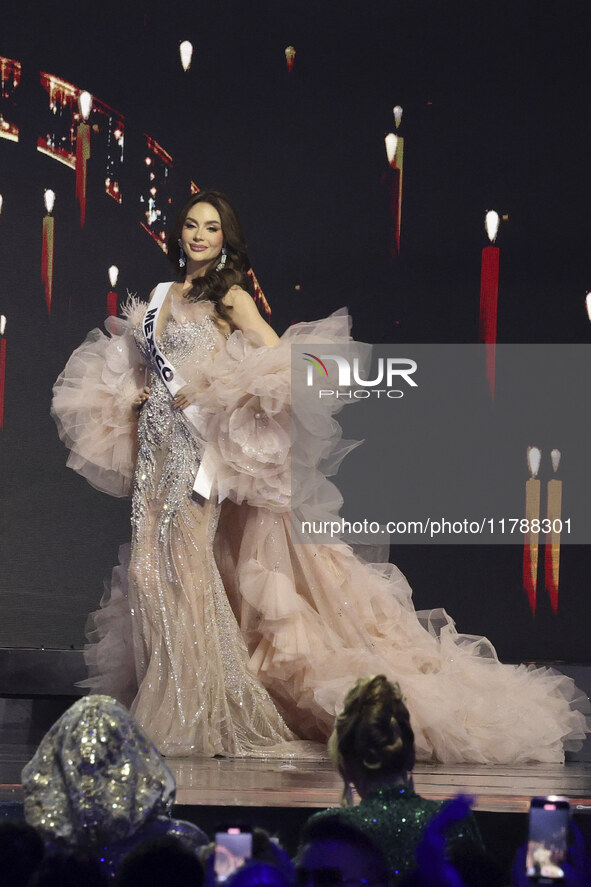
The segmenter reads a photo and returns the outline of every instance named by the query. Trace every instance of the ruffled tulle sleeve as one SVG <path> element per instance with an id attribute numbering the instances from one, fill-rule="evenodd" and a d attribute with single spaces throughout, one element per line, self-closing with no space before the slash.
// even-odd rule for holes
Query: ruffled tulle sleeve
<path id="1" fill-rule="evenodd" d="M 67 465 L 80 474 L 94 487 L 115 497 L 124 497 L 130 494 L 131 484 L 136 453 L 137 419 L 131 404 L 145 383 L 145 365 L 134 340 L 133 330 L 145 310 L 145 305 L 132 299 L 128 304 L 123 318 L 109 317 L 105 324 L 108 335 L 97 329 L 92 330 L 85 340 L 73 353 L 54 386 L 51 414 L 57 425 L 60 438 L 70 450 Z"/>
<path id="2" fill-rule="evenodd" d="M 333 416 L 344 404 L 343 399 L 325 399 L 314 408 L 307 403 L 305 410 L 295 410 L 293 400 L 294 374 L 303 375 L 308 365 L 299 360 L 292 360 L 292 346 L 304 346 L 308 349 L 333 345 L 354 347 L 365 362 L 369 346 L 351 345 L 349 316 L 344 308 L 329 317 L 318 321 L 292 325 L 275 347 L 263 346 L 254 334 L 237 331 L 230 336 L 225 347 L 218 351 L 205 371 L 204 387 L 199 397 L 199 433 L 208 445 L 208 459 L 215 477 L 215 489 L 219 498 L 279 511 L 303 505 L 313 496 L 316 506 L 320 498 L 329 505 L 331 514 L 342 504 L 337 490 L 325 478 L 335 473 L 342 459 L 358 442 L 341 440 L 341 428 Z M 292 476 L 298 480 L 292 488 Z"/>

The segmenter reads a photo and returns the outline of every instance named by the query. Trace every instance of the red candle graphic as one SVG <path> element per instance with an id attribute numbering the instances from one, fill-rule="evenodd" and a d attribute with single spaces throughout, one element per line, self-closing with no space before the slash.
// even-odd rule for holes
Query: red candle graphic
<path id="1" fill-rule="evenodd" d="M 499 215 L 494 211 L 487 211 L 485 218 L 485 227 L 491 244 L 482 250 L 481 276 L 479 341 L 486 344 L 486 374 L 492 399 L 494 399 L 495 387 L 498 295 L 500 249 L 492 245 L 496 239 L 499 225 Z"/>
<path id="2" fill-rule="evenodd" d="M 285 53 L 286 61 L 288 72 L 292 72 L 294 64 L 296 53 L 295 49 L 291 44 L 285 48 Z"/>
<path id="3" fill-rule="evenodd" d="M 562 483 L 559 479 L 553 478 L 547 484 L 547 519 L 550 530 L 546 535 L 545 546 L 545 586 L 548 593 L 553 612 L 556 614 L 558 609 L 561 531 Z M 551 454 L 551 460 L 554 473 L 558 471 L 562 454 L 558 449 L 552 449 Z"/>
<path id="4" fill-rule="evenodd" d="M 186 72 L 190 69 L 193 55 L 193 46 L 191 42 L 187 40 L 180 42 L 179 51 L 182 68 Z"/>
<path id="5" fill-rule="evenodd" d="M 533 615 L 535 615 L 537 599 L 538 552 L 539 544 L 539 530 L 535 532 L 535 527 L 540 525 L 540 498 L 541 492 L 540 481 L 537 477 L 539 470 L 541 458 L 541 450 L 536 447 L 527 447 L 527 460 L 530 477 L 525 486 L 525 518 L 527 530 L 524 534 L 523 569 L 523 585 L 528 597 L 529 605 Z"/>
<path id="6" fill-rule="evenodd" d="M 3 429 L 4 425 L 4 413 L 5 391 L 6 367 L 6 317 L 3 315 L 0 316 L 0 429 Z"/>
<path id="7" fill-rule="evenodd" d="M 78 124 L 76 138 L 76 197 L 80 205 L 80 217 L 81 227 L 84 227 L 86 211 L 87 171 L 87 164 L 91 154 L 91 126 L 87 123 L 92 107 L 92 96 L 86 90 L 80 93 L 78 101 L 82 121 Z"/>
<path id="8" fill-rule="evenodd" d="M 118 266 L 113 265 L 108 268 L 108 274 L 111 287 L 111 291 L 108 292 L 107 297 L 107 316 L 116 316 L 118 312 L 118 295 L 115 289 L 117 283 L 119 271 Z"/>
<path id="9" fill-rule="evenodd" d="M 385 139 L 386 154 L 392 171 L 390 187 L 390 209 L 392 217 L 392 241 L 390 249 L 390 258 L 395 258 L 400 254 L 401 234 L 401 222 L 403 187 L 404 138 L 393 133 L 388 133 Z M 402 109 L 399 105 L 394 110 L 395 127 L 399 126 L 402 116 Z"/>
<path id="10" fill-rule="evenodd" d="M 46 189 L 44 193 L 44 200 L 47 213 L 43 218 L 42 239 L 41 278 L 45 288 L 45 297 L 48 313 L 51 313 L 53 281 L 54 251 L 54 219 L 51 214 L 53 210 L 55 202 L 55 192 L 50 189 Z"/>

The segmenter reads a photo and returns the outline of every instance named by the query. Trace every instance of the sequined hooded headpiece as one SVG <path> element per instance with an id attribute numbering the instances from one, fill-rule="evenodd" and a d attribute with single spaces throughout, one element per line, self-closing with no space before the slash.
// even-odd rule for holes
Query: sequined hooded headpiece
<path id="1" fill-rule="evenodd" d="M 91 695 L 81 699 L 69 708 L 43 738 L 33 758 L 23 769 L 22 776 L 26 820 L 47 840 L 87 847 L 127 839 L 151 819 L 170 810 L 175 796 L 174 778 L 163 762 L 157 750 L 127 710 L 109 696 Z"/>

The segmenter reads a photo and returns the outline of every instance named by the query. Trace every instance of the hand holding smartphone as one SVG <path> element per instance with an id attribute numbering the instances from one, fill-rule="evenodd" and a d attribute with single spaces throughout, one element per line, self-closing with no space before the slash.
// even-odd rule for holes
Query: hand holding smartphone
<path id="1" fill-rule="evenodd" d="M 245 863 L 252 855 L 252 833 L 249 827 L 231 826 L 227 828 L 216 830 L 215 837 L 215 850 L 214 869 L 218 882 L 223 882 Z"/>
<path id="2" fill-rule="evenodd" d="M 559 796 L 533 797 L 530 804 L 529 823 L 529 832 L 526 859 L 526 876 L 540 885 L 550 885 L 561 883 L 564 876 L 563 865 L 566 859 L 568 847 L 568 830 L 570 807 L 568 800 Z"/>

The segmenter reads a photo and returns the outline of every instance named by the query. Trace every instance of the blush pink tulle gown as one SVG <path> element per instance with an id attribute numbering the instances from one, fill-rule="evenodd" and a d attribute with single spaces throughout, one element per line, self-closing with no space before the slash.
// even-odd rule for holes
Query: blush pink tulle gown
<path id="1" fill-rule="evenodd" d="M 199 386 L 199 432 L 173 404 L 157 373 L 147 369 L 148 355 L 140 324 L 147 305 L 130 302 L 124 317 L 107 319 L 108 336 L 95 329 L 72 356 L 56 383 L 52 411 L 62 439 L 70 450 L 68 465 L 99 489 L 116 496 L 132 495 L 132 543 L 122 547 L 109 591 L 95 615 L 86 653 L 92 691 L 110 694 L 127 704 L 164 755 L 313 757 L 321 751 L 346 692 L 358 677 L 382 672 L 401 684 L 410 712 L 420 761 L 515 763 L 530 761 L 558 762 L 585 737 L 585 697 L 569 679 L 551 670 L 501 664 L 487 639 L 459 634 L 444 610 L 416 613 L 407 581 L 393 564 L 366 564 L 345 544 L 298 544 L 291 532 L 290 506 L 309 519 L 325 512 L 335 490 L 319 470 L 340 430 L 332 416 L 309 415 L 302 427 L 313 493 L 290 502 L 290 345 L 349 342 L 350 323 L 344 310 L 320 321 L 290 326 L 277 347 L 259 346 L 252 336 L 236 331 L 226 340 L 214 322 L 212 302 L 189 303 L 177 298 L 158 344 L 185 380 Z M 190 494 L 205 446 L 215 467 L 217 496 L 201 501 Z M 152 391 L 138 418 L 130 406 L 147 379 Z"/>

